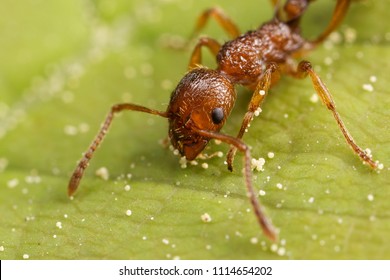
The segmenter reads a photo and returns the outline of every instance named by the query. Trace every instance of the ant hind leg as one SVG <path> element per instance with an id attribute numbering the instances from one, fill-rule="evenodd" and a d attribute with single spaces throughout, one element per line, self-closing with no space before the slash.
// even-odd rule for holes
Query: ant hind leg
<path id="1" fill-rule="evenodd" d="M 351 2 L 351 0 L 337 0 L 337 2 L 331 19 L 326 29 L 317 38 L 313 40 L 308 42 L 310 45 L 314 46 L 319 44 L 323 42 L 338 26 L 344 18 L 349 7 Z"/>
<path id="2" fill-rule="evenodd" d="M 374 169 L 378 167 L 378 162 L 373 161 L 372 156 L 358 146 L 351 135 L 348 131 L 336 109 L 336 107 L 332 97 L 329 91 L 318 75 L 314 70 L 310 62 L 306 61 L 301 61 L 298 66 L 296 72 L 289 73 L 297 78 L 305 78 L 308 74 L 311 79 L 314 89 L 321 99 L 324 105 L 332 112 L 335 119 L 345 139 L 354 152 L 356 154 L 360 157 L 363 162 L 367 164 Z"/>

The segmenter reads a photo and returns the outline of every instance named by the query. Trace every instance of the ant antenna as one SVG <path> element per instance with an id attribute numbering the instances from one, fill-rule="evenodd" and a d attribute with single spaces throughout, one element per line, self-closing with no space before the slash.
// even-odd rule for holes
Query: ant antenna
<path id="1" fill-rule="evenodd" d="M 200 135 L 209 138 L 213 138 L 234 146 L 235 148 L 244 153 L 244 171 L 245 181 L 247 189 L 247 195 L 252 205 L 255 214 L 259 224 L 262 229 L 264 234 L 272 241 L 277 241 L 278 235 L 277 231 L 265 214 L 261 206 L 254 190 L 252 182 L 251 159 L 250 148 L 241 140 L 237 138 L 217 132 L 198 129 L 194 127 L 193 130 Z"/>
<path id="2" fill-rule="evenodd" d="M 111 124 L 115 114 L 125 110 L 138 111 L 160 116 L 168 119 L 168 113 L 133 104 L 129 103 L 120 103 L 122 104 L 117 104 L 111 107 L 111 109 L 101 127 L 98 133 L 81 159 L 76 167 L 70 180 L 68 186 L 68 196 L 72 196 L 77 189 L 80 181 L 95 151 L 103 140 L 106 135 L 109 128 Z"/>

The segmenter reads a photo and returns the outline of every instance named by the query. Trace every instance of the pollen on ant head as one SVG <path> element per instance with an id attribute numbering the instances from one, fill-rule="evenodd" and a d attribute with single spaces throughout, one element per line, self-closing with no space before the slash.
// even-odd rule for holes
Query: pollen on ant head
<path id="1" fill-rule="evenodd" d="M 187 168 L 187 160 L 185 156 L 184 156 L 180 158 L 179 163 L 182 169 L 183 167 L 183 169 Z"/>

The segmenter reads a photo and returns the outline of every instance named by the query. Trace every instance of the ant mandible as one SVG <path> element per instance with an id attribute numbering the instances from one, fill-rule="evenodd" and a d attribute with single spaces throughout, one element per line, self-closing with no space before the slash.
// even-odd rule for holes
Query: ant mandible
<path id="1" fill-rule="evenodd" d="M 298 78 L 310 77 L 315 90 L 325 105 L 332 113 L 347 143 L 363 162 L 373 168 L 377 168 L 378 162 L 373 161 L 372 157 L 357 145 L 346 128 L 337 111 L 332 96 L 310 63 L 303 60 L 296 67 L 295 60 L 324 41 L 343 19 L 350 5 L 351 0 L 337 0 L 330 22 L 323 32 L 315 40 L 305 40 L 300 33 L 300 21 L 307 8 L 313 0 L 288 0 L 282 6 L 279 0 L 271 0 L 275 12 L 273 18 L 256 29 L 242 34 L 234 23 L 219 8 L 212 8 L 202 13 L 198 19 L 193 36 L 200 32 L 210 18 L 214 18 L 233 39 L 221 45 L 215 40 L 207 37 L 200 38 L 193 51 L 189 65 L 189 71 L 181 80 L 172 94 L 166 111 L 160 111 L 129 103 L 123 103 L 112 106 L 99 132 L 78 164 L 70 180 L 68 187 L 68 196 L 73 195 L 93 154 L 105 136 L 116 113 L 127 110 L 138 111 L 167 118 L 169 123 L 169 138 L 173 147 L 188 160 L 193 160 L 201 153 L 211 139 L 216 139 L 231 145 L 227 158 L 228 169 L 232 171 L 234 157 L 237 150 L 244 154 L 244 174 L 247 193 L 258 221 L 265 235 L 273 241 L 277 240 L 277 232 L 263 211 L 259 203 L 252 184 L 251 158 L 250 149 L 241 139 L 272 85 L 276 83 L 282 73 Z M 242 85 L 254 91 L 237 137 L 235 137 L 219 132 L 233 108 L 236 98 L 235 84 Z M 204 46 L 216 56 L 217 69 L 209 69 L 201 65 L 201 50 Z"/>

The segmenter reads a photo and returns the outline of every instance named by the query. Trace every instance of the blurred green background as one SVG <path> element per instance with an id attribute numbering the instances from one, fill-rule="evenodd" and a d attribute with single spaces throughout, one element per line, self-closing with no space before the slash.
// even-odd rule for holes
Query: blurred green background
<path id="1" fill-rule="evenodd" d="M 280 230 L 280 241 L 273 245 L 261 233 L 247 199 L 238 154 L 235 173 L 227 171 L 223 157 L 207 160 L 208 169 L 192 165 L 182 170 L 177 157 L 159 143 L 168 135 L 166 119 L 126 111 L 116 119 L 101 148 L 97 151 L 74 199 L 70 201 L 66 195 L 67 182 L 77 161 L 92 139 L 112 104 L 120 102 L 133 102 L 162 110 L 168 105 L 170 93 L 186 71 L 191 51 L 172 50 L 168 45 L 186 39 L 191 32 L 196 18 L 205 8 L 219 4 L 244 32 L 271 18 L 272 10 L 268 1 L 182 1 L 174 0 L 134 1 L 116 0 L 20 1 L 0 0 L 0 158 L 0 259 L 390 259 L 389 156 L 390 152 L 389 91 L 390 44 L 389 1 L 355 1 L 332 43 L 327 42 L 308 57 L 330 89 L 347 127 L 362 147 L 369 147 L 385 168 L 376 173 L 363 165 L 347 146 L 333 118 L 320 102 L 312 102 L 314 91 L 308 80 L 299 81 L 286 77 L 274 88 L 265 103 L 260 117 L 255 120 L 244 139 L 252 148 L 252 157 L 266 159 L 265 172 L 254 172 L 254 182 L 269 216 Z M 313 3 L 302 25 L 303 33 L 313 39 L 326 25 L 336 1 L 321 1 Z M 235 135 L 250 97 L 248 90 L 239 87 L 239 100 L 223 132 Z M 203 33 L 224 42 L 228 36 L 212 21 Z M 94 174 L 101 166 L 108 169 L 110 177 L 106 182 Z M 227 151 L 228 146 L 211 144 L 207 152 Z M 214 68 L 214 59 L 205 52 L 205 64 Z M 210 214 L 211 223 L 202 222 L 201 215 Z M 274 152 L 274 158 L 268 158 L 268 152 Z"/>

